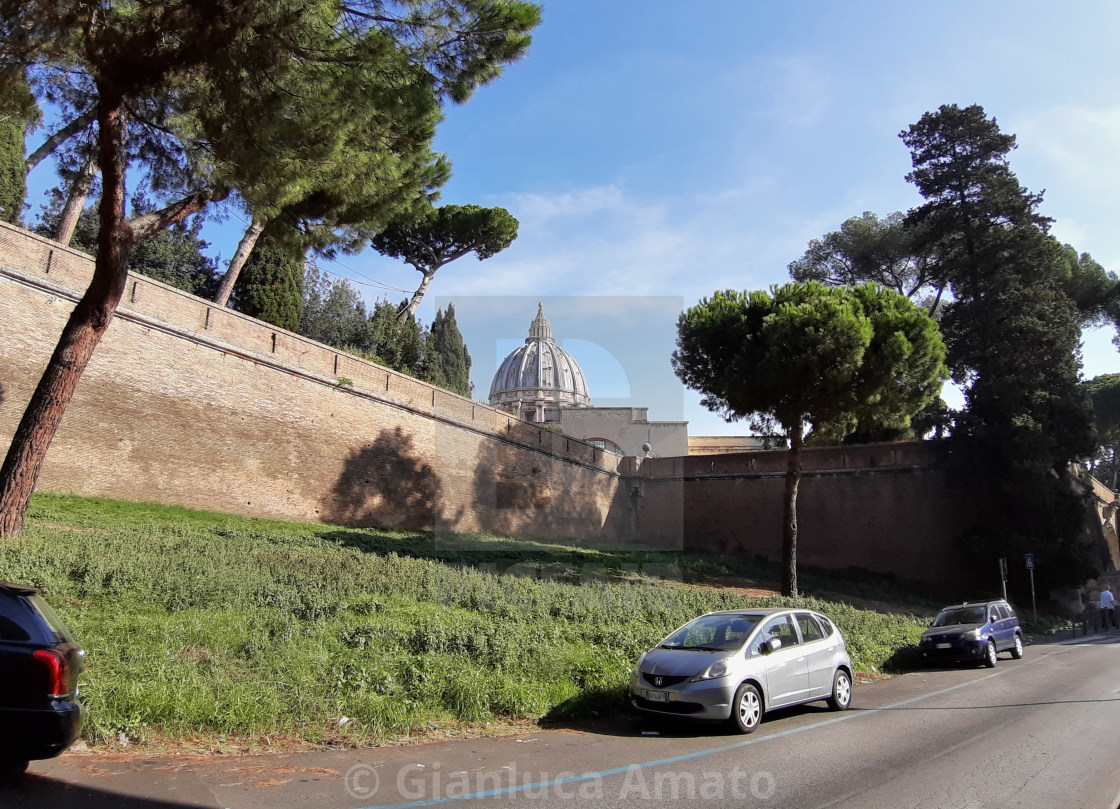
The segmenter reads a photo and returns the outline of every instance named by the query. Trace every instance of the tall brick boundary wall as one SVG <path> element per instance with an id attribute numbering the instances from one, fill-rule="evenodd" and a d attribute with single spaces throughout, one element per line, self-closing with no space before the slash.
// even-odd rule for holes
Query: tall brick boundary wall
<path id="1" fill-rule="evenodd" d="M 798 564 L 832 568 L 860 568 L 936 584 L 950 584 L 955 580 L 953 539 L 968 526 L 960 494 L 952 490 L 934 463 L 936 450 L 927 444 L 909 443 L 805 450 L 798 499 Z M 675 529 L 662 530 L 662 526 L 681 526 L 687 549 L 779 561 L 781 557 L 786 452 L 760 450 L 735 454 L 625 460 L 622 470 L 639 504 L 635 518 L 638 532 L 654 541 L 673 544 Z"/>
<path id="2" fill-rule="evenodd" d="M 616 456 L 142 277 L 131 276 L 117 316 L 87 368 L 48 455 L 39 485 L 43 490 L 164 503 L 250 515 L 331 523 L 632 541 L 746 557 L 780 558 L 785 452 L 761 450 L 730 455 L 621 460 Z M 968 525 L 962 497 L 934 462 L 935 448 L 915 443 L 806 450 L 799 502 L 799 563 L 830 568 L 859 567 L 916 581 L 951 585 L 958 578 L 953 541 Z M 76 300 L 93 271 L 90 256 L 0 223 L 0 448 L 6 446 Z M 1116 510 L 1112 493 L 1089 478 L 1102 520 L 1086 527 L 1106 567 L 1117 568 Z"/>
<path id="3" fill-rule="evenodd" d="M 955 541 L 969 530 L 971 493 L 962 491 L 938 463 L 938 445 L 925 442 L 805 449 L 798 499 L 798 564 L 828 568 L 860 568 L 951 588 L 961 580 L 960 557 Z M 684 536 L 683 548 L 780 561 L 786 460 L 786 452 L 761 450 L 735 454 L 649 459 L 626 458 L 620 468 L 636 506 L 633 519 L 635 530 L 646 540 L 674 546 Z M 1100 520 L 1088 519 L 1081 541 L 1094 548 L 1103 569 L 1116 569 L 1120 555 L 1117 545 L 1114 494 L 1087 474 L 1073 481 L 1095 499 Z"/>
<path id="4" fill-rule="evenodd" d="M 345 524 L 372 524 L 455 530 L 493 530 L 546 536 L 617 537 L 630 515 L 614 513 L 618 456 L 515 419 L 506 414 L 221 307 L 142 276 L 131 275 L 118 313 L 90 362 L 48 454 L 38 486 L 43 490 L 165 503 L 250 515 Z M 6 447 L 76 300 L 88 284 L 94 266 L 90 256 L 5 224 L 0 227 L 0 442 Z"/>

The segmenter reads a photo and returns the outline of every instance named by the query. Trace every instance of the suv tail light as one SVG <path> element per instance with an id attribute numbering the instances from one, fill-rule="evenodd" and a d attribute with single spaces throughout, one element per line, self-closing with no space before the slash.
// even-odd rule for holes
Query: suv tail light
<path id="1" fill-rule="evenodd" d="M 54 699 L 64 698 L 69 692 L 69 668 L 65 656 L 55 649 L 42 649 L 33 651 L 33 658 L 45 667 L 48 678 L 48 697 Z"/>

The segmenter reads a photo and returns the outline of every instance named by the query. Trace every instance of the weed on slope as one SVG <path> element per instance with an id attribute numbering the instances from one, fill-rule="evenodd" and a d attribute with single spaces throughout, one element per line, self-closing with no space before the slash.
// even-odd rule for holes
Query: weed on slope
<path id="1" fill-rule="evenodd" d="M 639 575 L 644 568 L 694 571 L 715 564 L 706 557 L 623 548 L 477 537 L 450 537 L 269 521 L 102 500 L 36 495 L 21 539 L 0 545 L 0 578 L 39 585 L 75 631 L 88 654 L 80 689 L 88 712 L 83 734 L 92 741 L 205 734 L 284 735 L 317 744 L 365 744 L 392 739 L 437 723 L 584 715 L 622 709 L 628 675 L 638 655 L 676 626 L 709 610 L 794 603 L 821 610 L 833 617 L 845 634 L 857 670 L 874 671 L 900 659 L 921 633 L 922 622 L 912 616 L 881 614 L 811 599 L 755 598 L 713 587 L 667 586 Z"/>

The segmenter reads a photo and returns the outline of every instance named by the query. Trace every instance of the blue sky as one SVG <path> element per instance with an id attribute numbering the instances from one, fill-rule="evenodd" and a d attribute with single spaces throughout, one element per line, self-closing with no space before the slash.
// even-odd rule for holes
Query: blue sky
<path id="1" fill-rule="evenodd" d="M 595 404 L 649 406 L 652 419 L 689 419 L 691 434 L 742 434 L 744 425 L 728 425 L 699 407 L 697 394 L 681 390 L 669 366 L 678 312 L 719 288 L 758 289 L 788 280 L 787 264 L 802 255 L 808 242 L 868 209 L 881 215 L 915 206 L 920 197 L 904 179 L 910 158 L 897 133 L 942 103 L 980 104 L 1020 141 L 1010 165 L 1030 191 L 1046 190 L 1042 211 L 1055 219 L 1054 234 L 1120 272 L 1120 161 L 1120 94 L 1115 55 L 1120 36 L 1120 3 L 1083 0 L 1062 6 L 1051 2 L 763 2 L 711 0 L 685 4 L 660 0 L 547 0 L 529 55 L 463 106 L 449 108 L 436 140 L 455 168 L 441 202 L 505 206 L 521 221 L 520 236 L 510 249 L 484 262 L 467 257 L 440 270 L 419 315 L 429 323 L 437 306 L 452 300 L 474 361 L 475 398 L 485 399 L 496 363 L 523 339 L 541 299 L 557 337 L 585 366 Z M 417 271 L 370 251 L 324 267 L 353 281 L 371 302 L 383 293 L 371 281 L 409 291 L 420 281 Z M 1085 336 L 1085 376 L 1120 371 L 1120 359 L 1107 329 Z M 231 255 L 237 236 L 229 226 L 206 231 L 224 257 Z"/>

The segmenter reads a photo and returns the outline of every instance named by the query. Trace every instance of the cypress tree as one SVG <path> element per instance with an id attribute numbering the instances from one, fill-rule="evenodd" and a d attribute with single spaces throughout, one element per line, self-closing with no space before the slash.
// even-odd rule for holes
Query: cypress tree
<path id="1" fill-rule="evenodd" d="M 234 309 L 287 330 L 298 331 L 303 300 L 303 257 L 271 234 L 265 234 L 257 245 L 245 266 L 231 299 Z"/>
<path id="2" fill-rule="evenodd" d="M 449 304 L 446 313 L 438 309 L 429 334 L 425 354 L 425 367 L 424 378 L 431 383 L 464 396 L 470 396 L 470 378 L 471 358 L 457 325 L 453 303 Z"/>
<path id="3" fill-rule="evenodd" d="M 27 120 L 18 114 L 0 115 L 0 220 L 15 224 L 20 223 L 26 194 L 24 155 Z"/>

